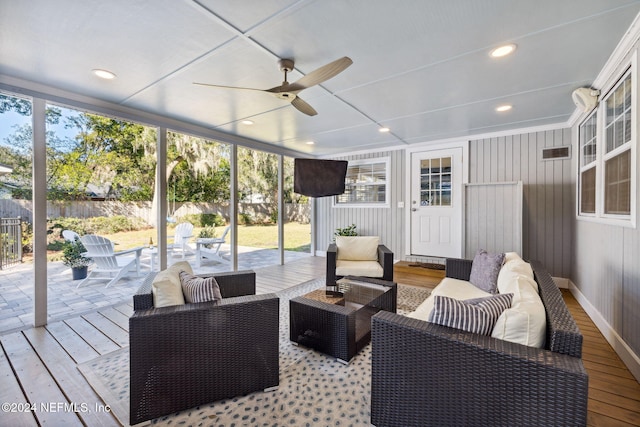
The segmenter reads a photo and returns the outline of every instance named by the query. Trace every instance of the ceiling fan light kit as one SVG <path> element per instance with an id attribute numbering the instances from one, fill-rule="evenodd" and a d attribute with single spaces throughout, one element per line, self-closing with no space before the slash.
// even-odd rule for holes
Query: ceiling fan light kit
<path id="1" fill-rule="evenodd" d="M 299 97 L 298 93 L 305 89 L 319 84 L 335 76 L 350 66 L 354 62 L 348 57 L 343 57 L 319 68 L 307 74 L 292 84 L 287 81 L 287 74 L 293 70 L 295 64 L 293 59 L 280 59 L 278 62 L 281 70 L 284 74 L 284 80 L 281 85 L 268 89 L 259 89 L 243 87 L 236 87 L 193 82 L 197 85 L 229 89 L 235 89 L 259 91 L 274 94 L 277 98 L 285 100 L 289 102 L 297 109 L 301 112 L 310 116 L 317 115 L 317 111 L 310 105 Z"/>

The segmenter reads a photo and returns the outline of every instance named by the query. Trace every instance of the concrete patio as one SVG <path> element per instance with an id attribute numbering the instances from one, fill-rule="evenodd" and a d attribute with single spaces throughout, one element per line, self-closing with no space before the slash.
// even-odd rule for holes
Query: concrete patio
<path id="1" fill-rule="evenodd" d="M 128 302 L 150 271 L 150 259 L 147 251 L 143 251 L 140 277 L 134 271 L 112 286 L 105 288 L 107 281 L 91 281 L 76 290 L 78 282 L 71 279 L 71 270 L 58 261 L 48 263 L 48 321 L 60 320 L 98 309 Z M 33 264 L 24 263 L 0 271 L 0 335 L 33 326 Z M 263 249 L 248 247 L 238 247 L 238 269 L 258 269 L 279 264 L 279 252 L 274 249 Z M 200 267 L 196 267 L 195 254 L 187 254 L 185 260 L 191 263 L 195 274 L 230 271 L 230 264 L 204 259 Z M 285 262 L 310 257 L 309 253 L 285 251 Z M 223 258 L 229 259 L 229 245 L 223 245 L 221 252 Z M 169 257 L 167 263 L 172 264 L 182 260 L 181 256 Z"/>

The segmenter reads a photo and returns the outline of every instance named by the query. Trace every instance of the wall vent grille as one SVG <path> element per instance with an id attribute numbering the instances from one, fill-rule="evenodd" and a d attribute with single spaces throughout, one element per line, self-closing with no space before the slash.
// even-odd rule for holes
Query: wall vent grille
<path id="1" fill-rule="evenodd" d="M 542 150 L 542 160 L 547 160 L 570 159 L 570 146 L 563 146 L 565 147 L 546 148 Z"/>

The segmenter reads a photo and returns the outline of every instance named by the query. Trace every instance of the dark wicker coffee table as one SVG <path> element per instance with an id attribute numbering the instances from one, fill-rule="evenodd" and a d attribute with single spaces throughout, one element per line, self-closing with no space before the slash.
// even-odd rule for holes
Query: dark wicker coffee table
<path id="1" fill-rule="evenodd" d="M 334 357 L 343 363 L 347 363 L 371 340 L 371 316 L 382 310 L 396 313 L 397 301 L 397 283 L 362 277 L 348 277 L 335 283 L 342 297 L 327 298 L 323 290 L 310 293 L 290 300 L 290 341 L 312 348 Z"/>

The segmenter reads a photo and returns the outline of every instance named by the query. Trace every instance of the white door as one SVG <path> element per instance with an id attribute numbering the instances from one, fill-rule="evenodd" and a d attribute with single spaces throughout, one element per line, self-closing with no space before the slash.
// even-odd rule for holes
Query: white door
<path id="1" fill-rule="evenodd" d="M 457 258 L 462 257 L 462 166 L 462 148 L 413 153 L 411 171 L 411 233 L 411 254 L 416 255 Z"/>

